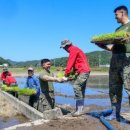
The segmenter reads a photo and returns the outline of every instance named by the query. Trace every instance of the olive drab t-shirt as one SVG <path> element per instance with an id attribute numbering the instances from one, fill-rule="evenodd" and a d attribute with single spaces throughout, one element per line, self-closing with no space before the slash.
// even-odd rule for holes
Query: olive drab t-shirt
<path id="1" fill-rule="evenodd" d="M 41 87 L 42 94 L 43 93 L 53 92 L 54 90 L 53 82 L 45 81 L 42 80 L 42 79 L 44 75 L 53 76 L 53 74 L 48 72 L 44 70 L 43 71 L 39 76 L 39 79 Z"/>
<path id="2" fill-rule="evenodd" d="M 122 53 L 130 53 L 130 43 L 126 43 L 128 44 L 114 44 L 113 51 L 111 52 L 115 53 L 119 53 L 117 54 Z M 116 31 L 123 31 L 130 32 L 130 22 L 128 22 L 128 23 L 117 28 Z"/>

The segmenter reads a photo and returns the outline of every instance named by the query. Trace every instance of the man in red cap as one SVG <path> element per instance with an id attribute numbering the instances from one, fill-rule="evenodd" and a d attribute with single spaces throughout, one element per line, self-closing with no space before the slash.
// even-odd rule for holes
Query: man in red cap
<path id="1" fill-rule="evenodd" d="M 74 90 L 76 102 L 76 112 L 71 115 L 75 116 L 78 116 L 82 114 L 83 114 L 84 101 L 85 95 L 86 84 L 89 77 L 90 71 L 91 71 L 89 65 L 88 61 L 85 54 L 84 54 L 82 50 L 77 47 L 71 44 L 73 43 L 68 40 L 63 40 L 61 43 L 60 49 L 61 48 L 62 48 L 68 52 L 69 54 L 69 55 L 65 71 L 65 77 L 69 77 L 70 74 L 72 70 L 75 72 L 76 78 L 74 84 Z"/>

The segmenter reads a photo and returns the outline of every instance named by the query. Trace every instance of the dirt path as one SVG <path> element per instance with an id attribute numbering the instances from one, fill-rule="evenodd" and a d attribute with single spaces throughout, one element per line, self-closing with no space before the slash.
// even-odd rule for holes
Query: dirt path
<path id="1" fill-rule="evenodd" d="M 100 121 L 100 120 L 90 116 L 83 116 L 81 117 L 68 117 L 56 120 L 46 121 L 41 121 L 41 120 L 28 123 L 24 124 L 25 125 L 13 127 L 8 129 L 8 128 L 4 130 L 13 130 L 11 129 L 16 130 L 107 130 L 107 129 Z M 113 122 L 110 122 L 115 129 L 116 130 L 130 130 L 130 125 L 125 123 L 120 123 L 116 121 L 111 121 Z"/>

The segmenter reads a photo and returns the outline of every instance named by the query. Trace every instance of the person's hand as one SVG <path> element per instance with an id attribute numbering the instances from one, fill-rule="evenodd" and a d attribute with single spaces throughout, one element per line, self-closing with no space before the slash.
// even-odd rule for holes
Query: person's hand
<path id="1" fill-rule="evenodd" d="M 64 79 L 62 78 L 58 78 L 56 79 L 58 83 L 59 81 L 60 83 L 64 82 Z"/>
<path id="2" fill-rule="evenodd" d="M 37 92 L 36 91 L 32 94 L 35 95 L 36 95 Z"/>
<path id="3" fill-rule="evenodd" d="M 126 44 L 130 43 L 130 34 L 128 37 L 121 40 L 121 43 L 128 43 Z"/>
<path id="4" fill-rule="evenodd" d="M 77 79 L 73 77 L 68 77 L 68 81 L 71 81 Z"/>
<path id="5" fill-rule="evenodd" d="M 68 77 L 63 77 L 61 78 L 65 81 L 64 82 L 68 81 Z"/>

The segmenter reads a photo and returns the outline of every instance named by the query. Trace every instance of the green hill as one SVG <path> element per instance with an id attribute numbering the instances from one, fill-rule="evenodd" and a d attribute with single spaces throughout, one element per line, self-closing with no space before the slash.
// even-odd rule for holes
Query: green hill
<path id="1" fill-rule="evenodd" d="M 86 53 L 87 56 L 89 60 L 90 65 L 93 67 L 97 66 L 102 65 L 110 64 L 111 54 L 111 52 L 105 51 L 93 51 L 95 52 Z"/>
<path id="2" fill-rule="evenodd" d="M 105 65 L 110 63 L 111 53 L 107 51 L 93 51 L 95 52 L 86 53 L 88 59 L 91 67 L 95 67 L 101 65 Z M 9 60 L 7 61 L 14 66 L 20 67 L 33 66 L 40 66 L 40 60 L 36 60 L 21 62 L 17 62 Z M 67 57 L 63 57 L 59 58 L 51 59 L 52 62 L 54 66 L 59 67 L 65 67 L 67 61 Z"/>
<path id="3" fill-rule="evenodd" d="M 0 65 L 5 64 L 3 63 L 7 63 L 9 66 L 13 65 L 9 62 L 8 61 L 8 60 L 3 59 L 5 58 L 0 57 Z"/>

